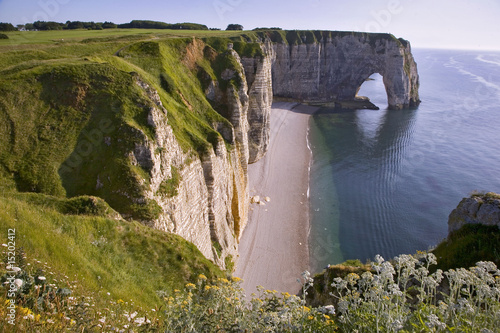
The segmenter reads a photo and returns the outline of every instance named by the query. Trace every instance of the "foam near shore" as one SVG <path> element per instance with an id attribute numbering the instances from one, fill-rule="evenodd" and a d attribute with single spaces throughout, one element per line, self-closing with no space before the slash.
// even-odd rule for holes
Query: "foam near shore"
<path id="1" fill-rule="evenodd" d="M 257 162 L 248 166 L 250 191 L 250 196 L 258 200 L 250 205 L 249 222 L 241 237 L 239 249 L 240 255 L 234 275 L 243 279 L 243 287 L 249 295 L 256 291 L 256 287 L 260 285 L 267 289 L 283 292 L 297 293 L 301 286 L 297 281 L 303 271 L 309 269 L 308 233 L 309 229 L 309 205 L 308 194 L 311 153 L 307 141 L 307 136 L 310 117 L 318 108 L 287 102 L 273 103 L 271 114 L 271 128 L 269 149 L 265 156 Z"/>

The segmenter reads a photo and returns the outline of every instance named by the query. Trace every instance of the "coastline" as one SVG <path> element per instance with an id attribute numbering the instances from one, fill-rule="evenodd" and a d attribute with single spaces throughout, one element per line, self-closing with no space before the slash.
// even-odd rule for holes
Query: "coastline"
<path id="1" fill-rule="evenodd" d="M 259 202 L 250 204 L 249 221 L 240 240 L 240 254 L 234 275 L 243 279 L 242 286 L 248 295 L 257 292 L 257 286 L 280 292 L 298 293 L 301 287 L 297 280 L 304 270 L 310 270 L 308 238 L 309 238 L 309 178 L 312 156 L 307 137 L 310 117 L 318 108 L 289 102 L 277 102 L 272 104 L 270 142 L 268 152 L 261 160 L 248 166 L 250 193 L 250 199 L 259 195 Z"/>

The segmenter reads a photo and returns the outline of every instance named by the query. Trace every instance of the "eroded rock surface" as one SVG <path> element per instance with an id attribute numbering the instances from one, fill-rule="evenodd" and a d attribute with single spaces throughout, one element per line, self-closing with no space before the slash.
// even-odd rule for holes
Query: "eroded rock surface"
<path id="1" fill-rule="evenodd" d="M 496 225 L 500 228 L 500 195 L 493 193 L 487 193 L 482 195 L 474 195 L 468 198 L 464 198 L 459 204 L 456 209 L 453 210 L 449 216 L 448 225 L 448 229 L 449 233 L 459 229 L 466 224 Z"/>

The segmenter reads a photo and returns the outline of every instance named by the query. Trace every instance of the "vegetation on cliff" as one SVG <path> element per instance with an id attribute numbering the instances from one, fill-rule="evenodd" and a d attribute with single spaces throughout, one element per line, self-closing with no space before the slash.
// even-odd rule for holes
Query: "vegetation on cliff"
<path id="1" fill-rule="evenodd" d="M 202 54 L 190 58 L 188 48 L 195 51 L 198 41 L 202 51 L 206 44 L 191 38 L 158 38 L 133 31 L 128 35 L 108 33 L 101 39 L 98 31 L 67 31 L 57 32 L 11 32 L 12 39 L 0 45 L 0 163 L 1 201 L 0 224 L 3 236 L 10 229 L 15 229 L 18 236 L 16 247 L 22 246 L 27 257 L 48 263 L 55 274 L 74 277 L 78 281 L 76 290 L 88 295 L 109 292 L 111 299 L 133 299 L 135 304 L 152 307 L 161 300 L 157 292 L 171 293 L 202 273 L 211 278 L 225 275 L 199 252 L 194 245 L 177 236 L 146 227 L 135 221 L 154 220 L 160 212 L 160 207 L 142 194 L 149 181 L 150 169 L 131 162 L 129 152 L 146 140 L 154 140 L 155 130 L 148 121 L 149 110 L 156 105 L 137 83 L 139 77 L 157 90 L 162 103 L 168 111 L 168 122 L 182 148 L 194 155 L 201 154 L 218 142 L 220 136 L 213 124 L 231 125 L 207 101 L 197 75 L 199 68 L 205 68 L 213 73 L 211 60 Z M 175 166 L 171 166 L 172 176 L 159 188 L 168 196 L 175 196 L 180 177 Z M 129 222 L 122 220 L 120 216 L 131 218 Z"/>
<path id="2" fill-rule="evenodd" d="M 400 255 L 389 262 L 378 256 L 368 269 L 359 274 L 351 271 L 344 278 L 336 277 L 329 286 L 331 303 L 313 307 L 306 304 L 308 293 L 314 286 L 314 281 L 306 271 L 298 282 L 303 285 L 302 297 L 259 288 L 259 294 L 248 299 L 239 285 L 239 279 L 209 278 L 204 274 L 200 274 L 195 281 L 171 292 L 159 290 L 157 294 L 161 299 L 153 309 L 141 307 L 134 301 L 127 298 L 113 299 L 103 288 L 94 294 L 82 294 L 80 289 L 74 292 L 64 285 L 77 287 L 79 282 L 67 276 L 53 275 L 53 269 L 39 260 L 23 257 L 18 267 L 8 267 L 13 273 L 7 273 L 2 277 L 11 287 L 9 297 L 0 296 L 3 303 L 13 307 L 0 307 L 0 312 L 4 318 L 12 318 L 13 326 L 6 320 L 0 322 L 1 328 L 19 332 L 66 330 L 77 331 L 117 331 L 220 332 L 240 331 L 259 332 L 263 331 L 276 332 L 410 332 L 475 331 L 494 332 L 500 317 L 500 271 L 492 262 L 479 262 L 469 269 L 430 272 L 430 267 L 437 262 L 432 254 L 420 253 L 414 256 Z"/>
<path id="3" fill-rule="evenodd" d="M 493 262 L 500 267 L 500 229 L 496 226 L 489 226 L 478 224 L 467 224 L 450 234 L 448 238 L 442 242 L 432 251 L 438 258 L 438 268 L 445 270 L 448 269 L 463 267 L 469 267 L 473 265 L 478 261 L 489 261 Z"/>
<path id="4" fill-rule="evenodd" d="M 3 190 L 0 194 L 0 230 L 3 235 L 7 235 L 9 229 L 15 229 L 15 242 L 10 243 L 3 238 L 1 276 L 7 271 L 7 244 L 13 244 L 18 251 L 15 256 L 15 266 L 31 270 L 40 268 L 47 277 L 54 274 L 54 279 L 59 279 L 65 276 L 74 283 L 60 285 L 76 293 L 81 293 L 88 296 L 108 294 L 109 300 L 133 300 L 139 306 L 153 307 L 161 301 L 157 291 L 171 292 L 183 286 L 188 281 L 195 282 L 198 275 L 202 273 L 211 278 L 223 277 L 224 273 L 203 256 L 195 246 L 178 236 L 149 228 L 137 222 L 126 222 L 101 199 L 89 197 L 80 197 L 69 199 L 60 199 L 43 194 L 10 192 Z M 30 265 L 23 264 L 25 255 L 29 259 Z"/>

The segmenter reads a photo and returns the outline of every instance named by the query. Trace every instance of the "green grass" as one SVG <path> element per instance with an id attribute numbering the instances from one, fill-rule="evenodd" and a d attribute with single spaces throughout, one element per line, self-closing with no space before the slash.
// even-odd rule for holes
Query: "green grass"
<path id="1" fill-rule="evenodd" d="M 181 176 L 178 169 L 174 166 L 172 166 L 171 169 L 171 178 L 168 179 L 163 181 L 160 185 L 160 186 L 158 190 L 159 193 L 167 196 L 168 197 L 175 197 L 178 193 L 178 187 L 180 183 L 181 179 Z"/>
<path id="2" fill-rule="evenodd" d="M 148 170 L 130 165 L 126 154 L 148 137 L 153 139 L 154 131 L 147 123 L 147 110 L 151 103 L 136 84 L 133 76 L 105 63 L 98 63 L 81 60 L 72 60 L 55 64 L 42 62 L 8 75 L 0 82 L 0 91 L 3 97 L 0 103 L 0 116 L 2 123 L 0 130 L 0 164 L 5 174 L 13 178 L 19 191 L 37 192 L 60 196 L 94 195 L 103 198 L 115 209 L 121 213 L 139 219 L 146 219 L 142 210 L 133 209 L 133 198 L 142 198 L 141 182 L 148 181 Z M 109 145 L 104 143 L 104 137 L 109 137 Z"/>
<path id="3" fill-rule="evenodd" d="M 195 37 L 199 38 L 208 37 L 221 37 L 226 38 L 239 36 L 245 33 L 241 31 L 217 31 L 195 30 L 177 30 L 155 29 L 115 29 L 93 30 L 83 30 L 63 30 L 41 31 L 27 31 L 5 32 L 3 33 L 9 37 L 9 40 L 0 40 L 0 48 L 7 46 L 34 44 L 39 44 L 62 45 L 68 43 L 85 41 L 85 40 L 97 42 L 101 42 L 115 39 L 144 39 L 178 37 Z"/>
<path id="4" fill-rule="evenodd" d="M 500 266 L 500 228 L 496 226 L 489 226 L 477 224 L 467 224 L 449 235 L 448 239 L 439 244 L 432 252 L 438 259 L 438 268 L 445 270 L 453 268 L 462 267 L 468 268 L 474 266 L 477 261 L 490 261 L 495 262 L 497 266 Z"/>
<path id="5" fill-rule="evenodd" d="M 222 272 L 202 255 L 194 245 L 175 235 L 152 229 L 136 222 L 129 222 L 96 216 L 63 215 L 56 206 L 60 206 L 62 200 L 38 194 L 14 194 L 4 191 L 0 196 L 0 233 L 6 236 L 8 228 L 16 228 L 16 248 L 23 248 L 29 258 L 35 258 L 40 261 L 49 263 L 51 272 L 77 278 L 79 287 L 86 293 L 96 293 L 102 290 L 110 292 L 113 299 L 133 300 L 139 305 L 153 307 L 160 302 L 156 291 L 172 293 L 174 289 L 182 289 L 186 282 L 195 282 L 199 274 L 204 274 L 210 279 L 225 276 Z M 66 204 L 71 204 L 71 200 L 67 200 Z"/>

